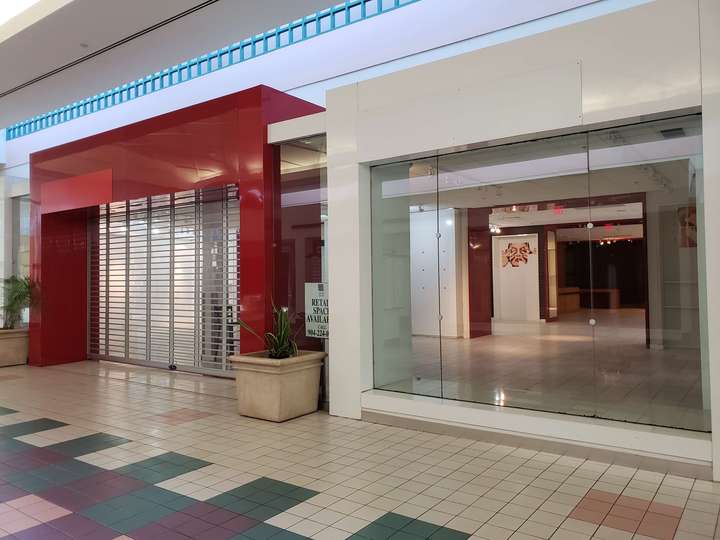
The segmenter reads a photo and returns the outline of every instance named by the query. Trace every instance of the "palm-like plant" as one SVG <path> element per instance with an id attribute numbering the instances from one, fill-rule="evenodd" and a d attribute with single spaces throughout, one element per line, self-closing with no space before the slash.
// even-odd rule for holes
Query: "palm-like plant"
<path id="1" fill-rule="evenodd" d="M 4 303 L 3 307 L 4 315 L 4 328 L 7 329 L 15 328 L 22 319 L 22 314 L 23 310 L 31 305 L 33 294 L 33 281 L 28 277 L 22 277 L 12 276 L 4 280 Z"/>
<path id="2" fill-rule="evenodd" d="M 288 308 L 284 307 L 279 309 L 273 304 L 273 331 L 265 333 L 262 337 L 252 329 L 249 325 L 242 321 L 237 321 L 240 326 L 264 342 L 267 349 L 269 358 L 278 359 L 282 359 L 297 355 L 298 351 L 297 345 L 295 341 L 295 334 L 292 334 L 292 326 L 288 312 Z"/>

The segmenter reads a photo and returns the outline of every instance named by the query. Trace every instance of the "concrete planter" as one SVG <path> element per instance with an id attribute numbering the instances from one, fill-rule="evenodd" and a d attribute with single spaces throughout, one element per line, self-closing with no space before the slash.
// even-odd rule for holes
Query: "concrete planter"
<path id="1" fill-rule="evenodd" d="M 0 367 L 27 364 L 28 352 L 29 341 L 27 329 L 0 329 Z"/>
<path id="2" fill-rule="evenodd" d="M 325 356 L 325 352 L 300 351 L 298 356 L 284 359 L 269 359 L 266 352 L 243 355 L 230 356 L 236 371 L 236 380 L 238 411 L 241 415 L 277 422 L 283 421 L 314 412 L 318 409 L 320 373 Z"/>

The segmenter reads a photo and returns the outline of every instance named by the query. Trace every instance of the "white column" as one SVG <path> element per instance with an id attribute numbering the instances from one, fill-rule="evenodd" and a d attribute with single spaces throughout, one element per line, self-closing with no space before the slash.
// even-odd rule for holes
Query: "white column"
<path id="1" fill-rule="evenodd" d="M 360 419 L 361 407 L 361 392 L 372 387 L 372 342 L 370 228 L 370 176 L 368 167 L 357 162 L 356 114 L 357 109 L 357 86 L 353 85 L 327 92 L 328 215 L 328 259 L 330 326 L 329 353 L 330 414 Z"/>
<path id="2" fill-rule="evenodd" d="M 714 480 L 720 481 L 720 332 L 720 282 L 717 278 L 720 274 L 720 250 L 716 249 L 717 240 L 720 236 L 720 162 L 720 32 L 720 3 L 715 0 L 700 0 L 700 14 L 702 95 L 704 183 L 704 196 L 703 213 L 706 243 L 705 256 L 705 276 L 707 311 L 707 348 L 710 365 L 710 381 L 712 420 L 712 452 Z"/>

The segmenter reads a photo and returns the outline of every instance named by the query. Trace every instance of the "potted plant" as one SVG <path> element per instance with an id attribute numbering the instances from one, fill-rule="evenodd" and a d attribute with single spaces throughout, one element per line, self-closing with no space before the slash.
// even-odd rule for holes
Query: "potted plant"
<path id="1" fill-rule="evenodd" d="M 236 371 L 236 384 L 238 404 L 238 410 L 241 415 L 279 422 L 314 412 L 318 409 L 320 373 L 325 356 L 325 352 L 299 351 L 295 342 L 290 319 L 287 308 L 278 309 L 273 305 L 273 331 L 265 333 L 262 337 L 242 321 L 237 322 L 240 326 L 265 342 L 267 350 L 255 353 L 230 356 Z"/>
<path id="2" fill-rule="evenodd" d="M 20 278 L 16 276 L 12 276 L 4 280 L 4 302 L 3 309 L 4 323 L 0 333 L 0 367 L 23 364 L 27 363 L 28 353 L 28 328 L 22 326 L 22 316 L 24 309 L 30 306 L 33 294 L 33 284 L 29 277 Z"/>

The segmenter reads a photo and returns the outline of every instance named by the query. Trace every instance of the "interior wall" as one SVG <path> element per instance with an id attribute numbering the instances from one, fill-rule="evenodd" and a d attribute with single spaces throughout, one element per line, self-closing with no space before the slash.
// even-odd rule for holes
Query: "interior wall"
<path id="1" fill-rule="evenodd" d="M 412 331 L 413 335 L 430 336 L 460 337 L 458 315 L 457 292 L 462 283 L 458 279 L 456 240 L 456 212 L 452 209 L 411 213 L 409 217 L 410 251 L 410 284 L 412 311 Z M 438 314 L 442 312 L 442 321 L 438 321 Z M 436 233 L 440 230 L 439 239 Z"/>
<path id="2" fill-rule="evenodd" d="M 428 246 L 433 255 L 428 254 L 420 261 L 417 256 L 422 248 L 412 243 L 411 220 L 406 201 L 402 198 L 383 199 L 383 207 L 386 215 L 393 217 L 386 222 L 386 234 L 372 242 L 372 258 L 376 266 L 374 271 L 382 271 L 387 278 L 372 288 L 373 303 L 383 315 L 377 317 L 373 332 L 375 343 L 389 351 L 394 361 L 376 365 L 374 372 L 375 385 L 384 385 L 407 379 L 412 376 L 412 335 L 420 331 L 419 321 L 416 330 L 415 315 L 415 306 L 421 302 L 416 296 L 420 290 L 417 281 L 412 286 L 410 276 L 427 283 L 428 287 L 432 286 L 434 293 L 423 291 L 424 301 L 431 314 L 427 316 L 426 331 L 431 332 L 437 328 L 437 259 L 435 246 Z M 433 238 L 435 233 L 434 220 L 423 218 L 434 214 L 428 211 L 417 223 L 430 228 Z M 422 264 L 428 265 L 428 277 L 424 276 L 413 267 Z M 435 314 L 435 328 L 432 327 L 432 314 Z M 332 291 L 334 281 L 330 278 L 330 286 Z M 414 248 L 419 252 L 413 259 Z M 331 262 L 334 251 L 329 251 Z"/>
<path id="3" fill-rule="evenodd" d="M 509 322 L 540 322 L 540 289 L 539 285 L 540 265 L 540 253 L 541 247 L 537 233 L 530 234 L 500 235 L 492 236 L 493 270 L 493 324 Z M 524 255 L 520 256 L 521 250 L 525 250 Z"/>

